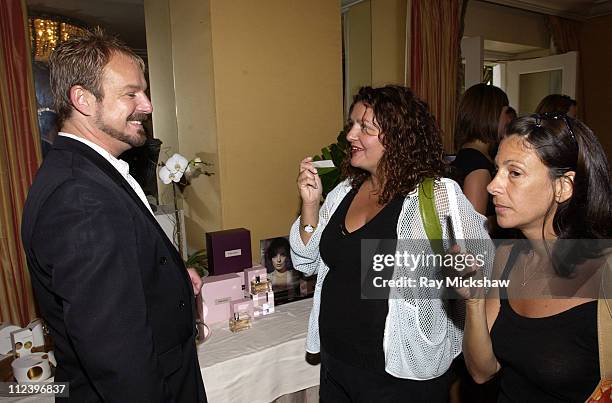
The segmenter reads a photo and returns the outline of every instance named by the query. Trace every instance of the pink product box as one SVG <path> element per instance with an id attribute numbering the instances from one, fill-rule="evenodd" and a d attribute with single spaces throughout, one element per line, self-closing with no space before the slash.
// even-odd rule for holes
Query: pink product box
<path id="1" fill-rule="evenodd" d="M 219 322 L 227 322 L 230 317 L 230 301 L 244 299 L 243 284 L 244 279 L 243 275 L 236 273 L 229 273 L 229 274 L 210 276 L 203 278 L 202 295 L 202 299 L 205 306 L 204 311 L 204 322 L 207 324 L 213 324 Z"/>
<path id="2" fill-rule="evenodd" d="M 244 270 L 245 297 L 250 297 L 250 291 L 251 281 L 256 279 L 256 277 L 260 276 L 260 281 L 263 281 L 267 279 L 267 271 L 265 267 L 260 265 L 256 265 Z"/>
<path id="3" fill-rule="evenodd" d="M 252 266 L 251 242 L 249 229 L 241 228 L 212 232 L 206 234 L 206 245 L 208 260 L 208 269 L 210 273 L 216 275 L 240 272 Z"/>
<path id="4" fill-rule="evenodd" d="M 275 308 L 274 303 L 274 291 L 268 291 L 268 292 L 252 295 L 252 299 L 254 308 L 254 318 L 265 316 L 269 314 L 274 313 Z"/>
<path id="5" fill-rule="evenodd" d="M 254 315 L 254 311 L 253 300 L 249 298 L 242 298 L 244 299 L 234 300 L 230 302 L 230 318 L 243 319 L 242 315 L 246 314 L 249 315 L 249 318 L 253 319 Z M 237 313 L 238 317 L 235 317 Z"/>

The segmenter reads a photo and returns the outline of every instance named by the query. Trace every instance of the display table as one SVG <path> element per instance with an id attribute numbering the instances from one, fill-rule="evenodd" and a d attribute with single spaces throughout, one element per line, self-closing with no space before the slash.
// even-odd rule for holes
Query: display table
<path id="1" fill-rule="evenodd" d="M 210 338 L 198 347 L 198 355 L 209 403 L 243 402 L 268 403 L 283 395 L 306 389 L 319 384 L 319 365 L 311 365 L 305 361 L 305 341 L 309 315 L 312 305 L 312 299 L 307 299 L 276 307 L 276 313 L 254 321 L 251 329 L 236 333 L 229 331 L 228 326 L 213 326 Z"/>
<path id="2" fill-rule="evenodd" d="M 304 348 L 309 315 L 313 299 L 307 299 L 276 307 L 275 313 L 254 321 L 251 329 L 236 333 L 229 331 L 227 324 L 213 325 L 210 338 L 198 346 L 198 356 L 209 403 L 269 403 L 282 396 L 310 388 L 319 384 L 319 365 L 312 365 L 306 362 Z M 0 397 L 0 402 L 20 403 L 31 402 L 40 403 L 54 402 L 54 397 L 36 396 L 20 398 L 10 398 Z M 317 392 L 311 390 L 310 395 L 317 397 Z"/>

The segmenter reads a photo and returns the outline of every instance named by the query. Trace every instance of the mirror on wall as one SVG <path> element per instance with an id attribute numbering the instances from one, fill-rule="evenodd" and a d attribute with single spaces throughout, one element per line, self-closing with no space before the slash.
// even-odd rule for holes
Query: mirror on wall
<path id="1" fill-rule="evenodd" d="M 526 115 L 534 112 L 542 99 L 548 95 L 553 94 L 562 94 L 562 77 L 563 71 L 560 69 L 551 70 L 524 74 L 520 74 L 519 81 L 519 115 Z"/>
<path id="2" fill-rule="evenodd" d="M 529 59 L 506 62 L 505 87 L 511 105 L 515 107 L 520 115 L 530 114 L 534 112 L 541 99 L 550 94 L 555 93 L 567 95 L 571 98 L 575 98 L 577 74 L 577 52 L 573 51 L 567 53 Z"/>
<path id="3" fill-rule="evenodd" d="M 345 117 L 347 117 L 352 98 L 359 88 L 366 85 L 372 85 L 372 35 L 371 12 L 371 0 L 364 0 L 360 1 L 343 1 L 342 14 L 343 48 L 343 91 Z"/>

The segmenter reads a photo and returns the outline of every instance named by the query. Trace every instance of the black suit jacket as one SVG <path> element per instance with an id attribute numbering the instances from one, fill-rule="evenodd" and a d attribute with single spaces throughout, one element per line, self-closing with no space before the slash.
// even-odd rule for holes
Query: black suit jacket
<path id="1" fill-rule="evenodd" d="M 22 237 L 36 299 L 53 338 L 58 365 L 55 376 L 56 382 L 70 382 L 70 400 L 76 402 L 206 402 L 195 346 L 194 299 L 192 287 L 182 259 L 154 218 L 130 186 L 111 164 L 87 145 L 69 138 L 59 136 L 45 159 L 30 190 L 25 206 L 22 224 Z"/>

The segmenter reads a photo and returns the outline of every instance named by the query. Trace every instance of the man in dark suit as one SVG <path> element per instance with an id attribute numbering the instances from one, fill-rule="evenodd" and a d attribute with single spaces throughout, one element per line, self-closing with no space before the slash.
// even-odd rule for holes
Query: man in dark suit
<path id="1" fill-rule="evenodd" d="M 127 163 L 117 159 L 122 152 L 143 144 L 146 138 L 142 123 L 153 110 L 145 91 L 144 64 L 141 58 L 115 39 L 97 31 L 60 44 L 50 58 L 51 84 L 62 129 L 51 150 L 45 159 L 30 190 L 23 215 L 22 236 L 37 302 L 53 337 L 58 366 L 55 375 L 55 382 L 69 382 L 70 401 L 82 403 L 93 402 L 206 402 L 195 345 L 194 296 L 202 285 L 195 273 L 188 273 L 180 256 L 156 221 L 140 187 L 129 174 Z"/>

